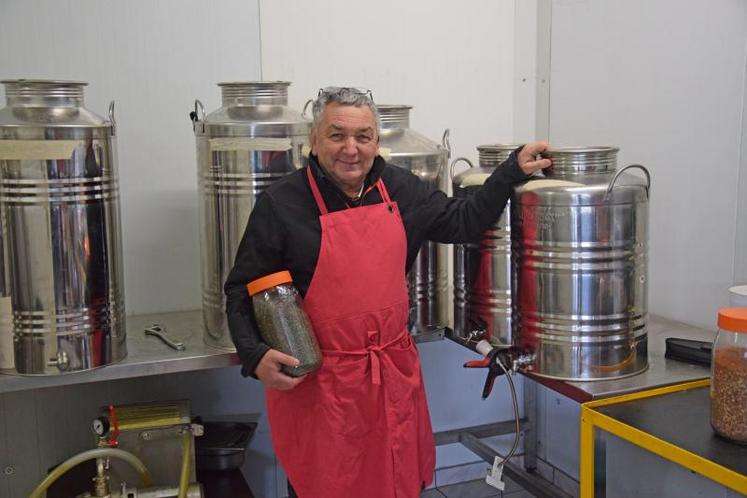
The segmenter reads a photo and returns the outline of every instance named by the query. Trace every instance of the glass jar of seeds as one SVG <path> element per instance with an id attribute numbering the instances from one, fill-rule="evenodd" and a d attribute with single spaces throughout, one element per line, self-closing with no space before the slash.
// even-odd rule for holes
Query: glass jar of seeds
<path id="1" fill-rule="evenodd" d="M 257 279 L 246 285 L 252 300 L 257 324 L 263 340 L 272 348 L 299 359 L 299 365 L 295 367 L 284 365 L 281 370 L 289 376 L 297 377 L 313 371 L 321 366 L 322 356 L 309 318 L 303 309 L 302 300 L 292 281 L 289 271 L 282 271 Z"/>
<path id="2" fill-rule="evenodd" d="M 711 381 L 710 393 L 711 403 L 711 425 L 718 434 L 735 442 L 747 444 L 747 308 L 726 308 L 719 310 L 718 321 L 719 329 L 712 350 Z"/>

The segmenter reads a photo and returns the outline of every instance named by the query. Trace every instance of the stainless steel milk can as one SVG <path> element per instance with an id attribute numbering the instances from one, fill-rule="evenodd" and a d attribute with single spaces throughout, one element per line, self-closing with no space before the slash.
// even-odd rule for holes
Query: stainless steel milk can
<path id="1" fill-rule="evenodd" d="M 479 239 L 468 243 L 454 245 L 454 336 L 467 344 L 484 338 L 495 344 L 510 345 L 512 340 L 511 315 L 511 246 L 509 205 L 497 222 L 482 234 Z M 493 144 L 477 146 L 479 166 L 475 168 L 467 158 L 456 158 L 451 165 L 452 186 L 454 197 L 465 198 L 473 194 L 481 187 L 488 177 L 519 145 L 515 144 Z M 465 162 L 470 168 L 454 176 L 454 167 L 460 162 Z"/>
<path id="2" fill-rule="evenodd" d="M 535 178 L 518 187 L 511 202 L 513 275 L 513 322 L 516 344 L 535 355 L 535 360 L 530 369 L 542 376 L 571 380 L 591 380 L 624 377 L 638 373 L 647 368 L 647 247 L 648 239 L 649 173 L 642 165 L 630 165 L 615 172 L 618 149 L 613 147 L 564 147 L 549 151 L 547 155 L 553 159 L 553 165 L 542 178 Z"/>
<path id="3" fill-rule="evenodd" d="M 4 325 L 0 348 L 12 344 L 13 355 L 2 352 L 3 372 L 26 374 L 55 374 L 90 369 L 118 361 L 126 356 L 124 297 L 119 193 L 115 147 L 115 126 L 112 101 L 107 120 L 84 108 L 83 82 L 35 80 L 5 80 L 7 106 L 0 111 L 0 212 L 2 256 L 0 320 Z"/>
<path id="4" fill-rule="evenodd" d="M 196 101 L 193 115 L 193 125 L 196 138 L 199 196 L 202 296 L 202 304 L 205 329 L 204 340 L 208 345 L 223 349 L 234 349 L 225 319 L 225 301 L 223 286 L 231 268 L 250 214 L 258 195 L 277 179 L 302 167 L 302 147 L 307 144 L 310 123 L 297 112 L 287 107 L 289 82 L 274 81 L 270 82 L 241 82 L 219 83 L 222 93 L 222 107 L 206 116 L 201 102 Z"/>
<path id="5" fill-rule="evenodd" d="M 419 133 L 409 128 L 409 116 L 412 106 L 400 105 L 377 105 L 381 122 L 380 139 L 381 155 L 389 162 L 412 172 L 422 180 L 436 188 L 446 191 L 445 167 L 449 157 L 448 136 L 448 129 L 444 134 L 441 146 L 435 143 Z M 410 306 L 409 326 L 413 335 L 423 335 L 441 331 L 447 326 L 447 246 L 426 240 L 408 274 L 408 283 Z"/>

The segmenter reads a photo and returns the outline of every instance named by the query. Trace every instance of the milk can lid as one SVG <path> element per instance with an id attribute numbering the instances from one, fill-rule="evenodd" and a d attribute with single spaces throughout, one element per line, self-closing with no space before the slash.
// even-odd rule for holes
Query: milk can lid
<path id="1" fill-rule="evenodd" d="M 718 317 L 718 325 L 719 329 L 723 329 L 739 333 L 747 333 L 747 307 L 743 307 L 739 308 L 723 308 L 719 310 Z"/>
<path id="2" fill-rule="evenodd" d="M 253 296 L 258 293 L 281 284 L 293 282 L 290 272 L 286 271 L 281 271 L 257 279 L 252 281 L 247 284 L 247 289 L 250 296 Z"/>

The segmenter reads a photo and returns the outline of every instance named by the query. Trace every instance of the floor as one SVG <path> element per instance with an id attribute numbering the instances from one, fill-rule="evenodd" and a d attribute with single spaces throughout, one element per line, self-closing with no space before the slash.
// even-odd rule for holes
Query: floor
<path id="1" fill-rule="evenodd" d="M 421 498 L 523 498 L 534 498 L 534 495 L 525 490 L 517 483 L 507 478 L 504 478 L 506 486 L 502 492 L 499 490 L 488 485 L 482 480 L 475 480 L 426 490 L 421 494 Z"/>

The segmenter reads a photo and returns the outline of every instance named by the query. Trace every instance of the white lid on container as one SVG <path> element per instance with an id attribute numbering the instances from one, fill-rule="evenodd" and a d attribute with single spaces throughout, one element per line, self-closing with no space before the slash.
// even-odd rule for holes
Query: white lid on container
<path id="1" fill-rule="evenodd" d="M 729 306 L 734 307 L 747 307 L 747 285 L 740 285 L 729 288 Z"/>

